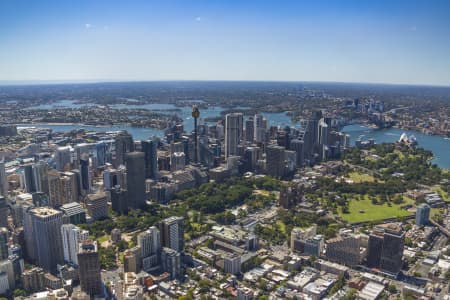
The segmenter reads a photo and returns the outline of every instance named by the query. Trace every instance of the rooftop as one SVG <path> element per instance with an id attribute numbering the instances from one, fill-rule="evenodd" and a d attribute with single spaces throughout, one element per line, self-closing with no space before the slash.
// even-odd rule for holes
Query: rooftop
<path id="1" fill-rule="evenodd" d="M 37 207 L 30 210 L 36 215 L 39 216 L 49 216 L 61 214 L 62 213 L 58 210 L 54 209 L 50 207 Z"/>
<path id="2" fill-rule="evenodd" d="M 371 300 L 376 299 L 380 296 L 384 289 L 384 285 L 370 281 L 358 294 L 359 298 L 366 300 Z"/>

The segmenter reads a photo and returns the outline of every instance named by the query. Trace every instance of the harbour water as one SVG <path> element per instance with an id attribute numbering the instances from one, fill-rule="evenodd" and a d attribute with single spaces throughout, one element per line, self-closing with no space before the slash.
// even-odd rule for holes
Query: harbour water
<path id="1" fill-rule="evenodd" d="M 402 133 L 409 135 L 414 135 L 417 139 L 419 146 L 432 151 L 434 155 L 433 163 L 436 163 L 439 167 L 450 169 L 450 140 L 439 136 L 428 135 L 417 132 L 392 128 L 381 130 L 374 129 L 361 125 L 351 125 L 344 127 L 342 131 L 348 133 L 352 144 L 359 139 L 366 140 L 370 138 L 374 138 L 376 143 L 393 142 L 397 141 Z M 32 126 L 44 128 L 49 128 L 56 132 L 68 132 L 73 130 L 82 128 L 86 130 L 104 132 L 104 131 L 127 130 L 137 140 L 141 140 L 146 139 L 152 136 L 163 136 L 163 130 L 148 128 L 137 128 L 124 125 L 106 126 L 90 126 L 67 124 L 37 124 Z M 147 104 L 143 105 L 127 104 L 118 104 L 110 106 L 119 109 L 146 109 L 163 113 L 174 114 L 178 114 L 184 121 L 185 130 L 189 132 L 193 130 L 193 121 L 191 115 L 192 108 L 189 106 L 179 107 L 172 104 Z M 286 113 L 263 113 L 264 117 L 267 118 L 270 126 L 298 126 L 298 124 L 293 123 L 290 118 Z M 62 100 L 57 102 L 36 107 L 31 107 L 28 109 L 52 109 L 60 107 L 77 107 L 74 101 L 68 100 Z M 211 106 L 206 109 L 202 109 L 200 119 L 219 117 L 224 108 L 218 106 Z"/>
<path id="2" fill-rule="evenodd" d="M 151 128 L 140 128 L 123 125 L 103 126 L 78 125 L 74 124 L 17 124 L 18 129 L 25 127 L 48 128 L 53 130 L 53 132 L 69 132 L 74 130 L 83 129 L 87 131 L 103 132 L 112 131 L 126 130 L 132 135 L 135 140 L 144 140 L 149 138 L 153 136 L 162 136 L 164 131 L 160 130 Z"/>
<path id="3" fill-rule="evenodd" d="M 450 169 L 450 140 L 440 136 L 428 135 L 416 131 L 404 130 L 395 128 L 391 128 L 380 130 L 375 129 L 362 125 L 350 125 L 343 128 L 342 131 L 350 135 L 351 144 L 354 145 L 356 141 L 360 139 L 365 140 L 370 139 L 374 139 L 377 144 L 394 142 L 398 141 L 402 133 L 406 133 L 408 136 L 413 135 L 417 138 L 418 146 L 433 152 L 434 156 L 433 162 L 442 168 Z"/>
<path id="4" fill-rule="evenodd" d="M 133 136 L 137 140 L 145 139 L 153 135 L 162 136 L 164 131 L 150 128 L 137 128 L 124 125 L 111 126 L 111 127 L 96 126 L 70 125 L 37 124 L 33 127 L 49 128 L 54 131 L 67 132 L 82 128 L 86 130 L 99 131 L 128 130 Z M 172 114 L 176 114 L 182 118 L 185 130 L 189 132 L 193 130 L 194 124 L 191 114 L 192 108 L 188 106 L 179 107 L 173 104 L 156 103 L 154 104 L 146 104 L 142 105 L 130 104 L 120 104 L 110 105 L 111 108 L 120 109 L 146 109 L 161 113 Z M 285 113 L 263 113 L 263 117 L 267 118 L 270 126 L 294 126 L 289 116 Z M 69 100 L 62 100 L 48 104 L 44 104 L 37 106 L 29 107 L 26 109 L 45 109 L 49 110 L 59 108 L 75 108 L 79 106 L 75 101 Z M 200 122 L 200 125 L 203 119 L 219 117 L 225 108 L 218 106 L 211 106 L 205 109 L 201 109 Z M 94 105 L 92 104 L 82 104 L 85 105 Z M 239 107 L 242 109 L 246 107 Z M 22 125 L 26 126 L 30 125 Z"/>

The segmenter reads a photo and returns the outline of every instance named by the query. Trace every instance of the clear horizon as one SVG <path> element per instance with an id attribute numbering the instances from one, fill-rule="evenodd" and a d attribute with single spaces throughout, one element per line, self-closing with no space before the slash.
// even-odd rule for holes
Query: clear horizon
<path id="1" fill-rule="evenodd" d="M 352 1 L 193 1 L 189 3 L 182 1 L 86 1 L 35 1 L 0 1 L 0 84 L 21 82 L 54 82 L 58 83 L 152 81 L 261 81 L 384 84 L 450 86 L 450 1 L 393 1 L 383 0 L 374 2 Z"/>

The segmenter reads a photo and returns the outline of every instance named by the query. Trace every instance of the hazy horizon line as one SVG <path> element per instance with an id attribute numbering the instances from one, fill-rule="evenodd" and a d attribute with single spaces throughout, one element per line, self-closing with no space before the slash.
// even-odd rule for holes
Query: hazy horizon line
<path id="1" fill-rule="evenodd" d="M 0 80 L 0 87 L 11 86 L 29 86 L 52 85 L 77 84 L 97 84 L 120 83 L 138 83 L 179 82 L 228 82 L 230 83 L 235 82 L 264 83 L 309 83 L 332 84 L 343 84 L 366 85 L 393 86 L 429 87 L 444 88 L 450 88 L 450 84 L 438 84 L 416 83 L 398 83 L 376 82 L 354 81 L 331 81 L 309 80 L 244 80 L 222 79 L 160 79 L 148 80 L 144 79 L 140 80 L 134 79 L 123 79 L 119 80 L 107 79 L 81 79 L 79 80 L 76 79 L 72 80 Z"/>

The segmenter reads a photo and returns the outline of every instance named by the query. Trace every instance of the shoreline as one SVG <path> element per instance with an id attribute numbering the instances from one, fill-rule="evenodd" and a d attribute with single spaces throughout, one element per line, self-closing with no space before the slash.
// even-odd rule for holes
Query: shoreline
<path id="1" fill-rule="evenodd" d="M 45 123 L 38 122 L 36 123 L 18 123 L 14 124 L 15 126 L 24 128 L 28 127 L 32 127 L 36 125 L 39 126 L 69 126 L 90 127 L 98 128 L 119 127 L 140 128 L 146 129 L 161 130 L 165 130 L 165 128 L 162 129 L 154 127 L 142 127 L 132 126 L 132 124 L 126 123 L 107 125 L 95 125 L 91 124 L 69 123 L 51 123 L 43 122 Z"/>

